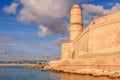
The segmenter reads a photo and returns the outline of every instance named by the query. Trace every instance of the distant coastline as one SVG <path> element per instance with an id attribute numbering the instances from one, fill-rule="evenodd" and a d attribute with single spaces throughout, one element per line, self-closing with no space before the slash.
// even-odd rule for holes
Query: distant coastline
<path id="1" fill-rule="evenodd" d="M 0 66 L 21 66 L 35 68 L 40 68 L 44 66 L 45 63 L 46 65 L 47 61 L 45 60 L 21 60 L 19 61 L 0 61 Z"/>
<path id="2" fill-rule="evenodd" d="M 48 64 L 46 63 L 36 64 L 32 64 L 28 63 L 20 64 L 13 63 L 9 64 L 8 63 L 6 64 L 0 64 L 0 66 L 19 66 L 32 68 L 44 68 L 48 67 Z"/>
<path id="3" fill-rule="evenodd" d="M 37 64 L 0 64 L 0 66 L 19 66 L 30 67 L 35 65 Z"/>

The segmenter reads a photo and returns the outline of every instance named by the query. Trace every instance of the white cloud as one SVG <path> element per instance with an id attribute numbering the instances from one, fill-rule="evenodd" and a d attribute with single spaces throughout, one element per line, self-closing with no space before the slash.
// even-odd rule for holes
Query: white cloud
<path id="1" fill-rule="evenodd" d="M 50 17 L 48 16 L 55 18 L 60 18 L 66 15 L 67 4 L 65 3 L 68 1 L 62 0 L 56 0 L 58 1 L 54 0 L 21 0 L 22 5 L 23 3 L 24 9 L 23 7 L 22 11 L 24 10 L 26 10 L 26 12 L 31 12 L 32 15 L 33 13 L 33 17 L 37 16 L 38 15 L 40 17 L 39 15 L 47 16 Z M 19 14 L 22 16 L 22 14 L 25 14 L 22 12 Z M 63 5 L 65 6 L 62 6 Z"/>
<path id="2" fill-rule="evenodd" d="M 23 6 L 23 7 L 19 12 L 19 13 L 17 17 L 19 21 L 26 22 L 32 22 L 37 24 L 38 25 L 38 29 L 40 30 L 38 33 L 39 36 L 42 37 L 47 36 L 53 34 L 64 34 L 68 33 L 67 25 L 64 20 L 67 16 L 68 19 L 69 14 L 69 10 L 72 5 L 81 1 L 84 1 L 82 0 L 20 0 L 20 2 Z M 81 6 L 83 9 L 83 21 L 85 25 L 84 27 L 88 25 L 89 22 L 95 18 L 103 15 L 112 11 L 115 11 L 120 9 L 120 4 L 118 3 L 117 3 L 110 9 L 105 9 L 104 6 L 100 5 L 88 4 L 82 4 Z M 7 12 L 7 8 L 8 9 L 8 13 L 12 12 L 15 13 L 16 13 L 16 8 L 14 8 L 18 6 L 18 4 L 16 3 L 12 3 L 12 5 L 8 7 L 5 7 Z"/>
<path id="3" fill-rule="evenodd" d="M 66 34 L 68 32 L 67 25 L 64 20 L 65 16 L 66 17 L 68 18 L 69 14 L 69 10 L 72 5 L 81 1 L 84 1 L 82 0 L 78 1 L 80 0 L 20 0 L 19 3 L 20 1 L 20 5 L 21 3 L 23 7 L 22 8 L 19 12 L 18 16 L 17 17 L 18 20 L 22 22 L 32 22 L 37 24 L 39 28 L 39 24 L 40 25 L 46 26 L 44 27 L 48 29 L 47 30 L 51 32 L 51 34 Z M 16 12 L 15 10 L 15 6 L 13 10 L 13 5 L 10 6 L 5 8 L 10 8 L 4 11 L 7 11 L 7 13 L 13 13 L 11 12 L 15 13 Z M 46 35 L 49 35 L 47 32 Z M 43 33 L 42 31 L 41 33 Z M 17 5 L 16 6 L 17 8 Z"/>
<path id="4" fill-rule="evenodd" d="M 23 22 L 33 22 L 38 24 L 39 25 L 37 26 L 42 25 L 46 27 L 40 27 L 40 28 L 41 33 L 40 31 L 39 33 L 41 37 L 46 35 L 50 35 L 47 33 L 56 34 L 66 34 L 67 30 L 66 24 L 65 23 L 63 19 L 61 19 L 65 17 L 69 14 L 67 13 L 69 10 L 69 0 L 20 0 L 20 1 L 23 6 L 23 7 L 20 12 L 18 17 L 18 21 L 19 20 Z M 45 31 L 47 30 L 48 32 Z M 45 34 L 40 34 L 43 33 Z"/>
<path id="5" fill-rule="evenodd" d="M 105 9 L 104 6 L 100 5 L 86 4 L 82 4 L 83 12 L 86 12 L 86 14 L 91 14 L 102 15 L 106 14 L 110 12 L 114 12 L 115 11 L 120 10 L 120 3 L 116 3 L 114 6 L 113 5 L 111 9 Z M 84 13 L 83 15 L 85 15 Z"/>
<path id="6" fill-rule="evenodd" d="M 120 10 L 120 3 L 116 3 L 115 6 L 113 6 L 111 10 L 114 11 Z"/>
<path id="7" fill-rule="evenodd" d="M 38 36 L 43 37 L 47 36 L 53 33 L 48 29 L 49 28 L 42 26 L 40 26 L 38 27 L 40 31 L 38 32 Z"/>
<path id="8" fill-rule="evenodd" d="M 90 4 L 82 4 L 83 9 L 89 13 L 104 14 L 105 12 L 105 8 L 104 10 L 103 6 Z"/>
<path id="9" fill-rule="evenodd" d="M 16 9 L 18 5 L 18 3 L 13 3 L 9 6 L 5 6 L 3 9 L 4 12 L 6 13 L 10 13 L 15 14 L 16 13 Z"/>

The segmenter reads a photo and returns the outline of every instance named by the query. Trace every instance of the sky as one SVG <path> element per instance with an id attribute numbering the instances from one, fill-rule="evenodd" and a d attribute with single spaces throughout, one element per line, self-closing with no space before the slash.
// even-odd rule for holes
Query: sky
<path id="1" fill-rule="evenodd" d="M 83 20 L 84 26 L 82 27 L 86 28 L 89 23 L 94 19 L 96 18 L 104 15 L 110 13 L 120 10 L 120 0 L 0 0 L 0 60 L 7 61 L 26 60 L 37 60 L 46 59 L 53 60 L 58 59 L 60 58 L 61 50 L 61 44 L 65 42 L 69 42 L 69 21 L 70 21 L 69 17 L 70 15 L 69 11 L 72 6 L 72 5 L 77 4 L 82 8 Z"/>

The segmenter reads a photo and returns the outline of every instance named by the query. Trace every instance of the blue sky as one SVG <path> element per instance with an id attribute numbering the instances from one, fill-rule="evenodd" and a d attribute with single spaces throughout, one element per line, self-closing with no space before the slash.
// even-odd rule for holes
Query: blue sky
<path id="1" fill-rule="evenodd" d="M 118 0 L 0 0 L 0 60 L 36 60 L 45 59 L 45 56 L 49 56 L 49 59 L 59 59 L 61 51 L 60 45 L 65 42 L 70 41 L 68 40 L 69 36 L 69 11 L 70 7 L 74 4 L 77 4 L 81 6 L 83 10 L 83 16 L 84 28 L 88 25 L 90 21 L 97 17 L 99 17 L 108 13 L 114 12 L 115 11 L 120 10 L 120 1 Z"/>

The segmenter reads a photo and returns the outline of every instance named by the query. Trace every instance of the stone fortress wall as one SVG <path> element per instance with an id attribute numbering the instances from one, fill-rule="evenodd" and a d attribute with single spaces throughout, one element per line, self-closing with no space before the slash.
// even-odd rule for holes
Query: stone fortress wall
<path id="1" fill-rule="evenodd" d="M 77 36 L 73 42 L 63 44 L 62 47 L 63 50 L 62 51 L 62 57 L 63 55 L 62 59 L 66 57 L 67 55 L 67 58 L 79 59 L 79 57 L 83 56 L 81 55 L 97 54 L 108 54 L 113 52 L 117 52 L 120 51 L 120 11 L 110 14 L 108 14 L 102 17 L 96 19 L 91 22 L 87 27 L 81 34 Z M 67 48 L 63 49 L 65 47 Z"/>
<path id="2" fill-rule="evenodd" d="M 61 60 L 55 61 L 51 61 L 49 64 L 51 69 L 54 70 L 67 72 L 84 74 L 107 75 L 112 75 L 118 73 L 119 77 L 120 75 L 120 36 L 120 11 L 119 11 L 109 14 L 103 16 L 95 19 L 83 30 L 82 14 L 82 10 L 78 5 L 74 5 L 71 9 L 71 14 L 70 31 L 70 42 L 62 44 L 61 56 Z M 117 71 L 119 72 L 116 72 Z"/>

